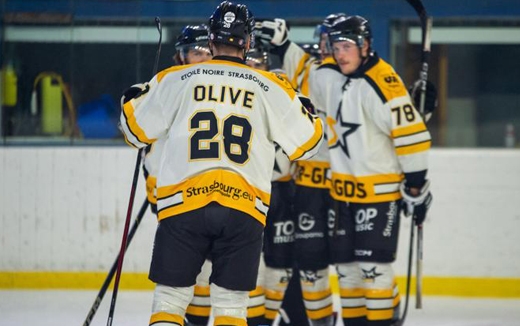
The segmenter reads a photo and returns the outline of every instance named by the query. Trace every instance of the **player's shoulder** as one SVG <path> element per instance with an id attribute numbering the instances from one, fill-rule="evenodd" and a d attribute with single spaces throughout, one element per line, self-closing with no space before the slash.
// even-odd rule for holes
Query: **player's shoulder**
<path id="1" fill-rule="evenodd" d="M 279 71 L 266 71 L 254 69 L 252 69 L 279 87 L 287 93 L 293 98 L 294 97 L 296 93 L 294 89 L 290 83 L 286 74 Z"/>
<path id="2" fill-rule="evenodd" d="M 384 103 L 388 102 L 396 98 L 405 96 L 407 94 L 407 90 L 403 82 L 392 66 L 382 59 L 378 57 L 374 57 L 369 61 L 368 66 L 364 73 L 364 78 L 376 92 L 383 102 Z"/>
<path id="3" fill-rule="evenodd" d="M 158 82 L 161 82 L 167 75 L 181 71 L 185 69 L 187 69 L 193 66 L 195 64 L 187 64 L 185 65 L 178 65 L 172 66 L 163 70 L 158 73 L 157 74 L 157 78 Z"/>
<path id="4" fill-rule="evenodd" d="M 317 70 L 326 71 L 330 70 L 341 73 L 340 69 L 335 60 L 333 57 L 328 57 L 320 61 L 316 61 L 317 69 Z"/>

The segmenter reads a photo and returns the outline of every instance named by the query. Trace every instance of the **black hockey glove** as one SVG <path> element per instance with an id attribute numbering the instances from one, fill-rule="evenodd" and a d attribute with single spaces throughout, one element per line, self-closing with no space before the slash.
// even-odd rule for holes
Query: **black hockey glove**
<path id="1" fill-rule="evenodd" d="M 137 84 L 133 85 L 129 88 L 124 91 L 120 101 L 121 105 L 122 108 L 125 103 L 126 103 L 131 100 L 140 96 L 148 92 L 149 88 L 148 84 L 144 84 Z"/>
<path id="2" fill-rule="evenodd" d="M 437 107 L 438 103 L 437 96 L 437 90 L 434 84 L 427 79 L 426 85 L 425 100 L 423 116 L 426 123 L 431 117 L 433 112 Z M 421 98 L 421 80 L 416 80 L 410 88 L 409 92 L 412 99 L 414 105 L 417 110 L 420 110 Z"/>
<path id="3" fill-rule="evenodd" d="M 425 183 L 421 188 L 418 194 L 414 195 L 411 195 L 410 188 L 405 185 L 405 182 L 401 183 L 400 190 L 403 198 L 402 201 L 402 208 L 404 211 L 406 216 L 411 216 L 412 214 L 416 225 L 422 225 L 426 217 L 427 212 L 431 204 L 432 200 L 432 196 L 430 190 L 429 191 L 430 183 L 427 179 Z"/>
<path id="4" fill-rule="evenodd" d="M 280 46 L 284 44 L 288 39 L 289 27 L 284 19 L 275 18 L 271 20 L 269 19 L 261 20 L 263 19 L 257 19 L 255 25 L 255 37 L 262 41 L 265 41 L 275 46 Z"/>

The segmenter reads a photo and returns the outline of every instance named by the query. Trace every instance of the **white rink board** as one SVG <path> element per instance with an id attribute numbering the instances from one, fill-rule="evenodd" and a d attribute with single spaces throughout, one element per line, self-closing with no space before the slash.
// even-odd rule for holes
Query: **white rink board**
<path id="1" fill-rule="evenodd" d="M 0 147 L 0 270 L 7 271 L 105 271 L 109 269 L 120 246 L 137 152 L 131 148 L 119 147 Z M 520 150 L 493 149 L 435 149 L 431 151 L 429 176 L 432 181 L 433 205 L 424 227 L 424 276 L 520 277 L 520 172 Z M 147 272 L 156 222 L 154 216 L 148 211 L 125 257 L 125 272 Z M 403 220 L 401 226 L 400 245 L 396 271 L 396 275 L 405 275 L 409 240 L 409 220 Z M 134 208 L 136 213 L 145 198 L 144 179 L 140 172 Z"/>

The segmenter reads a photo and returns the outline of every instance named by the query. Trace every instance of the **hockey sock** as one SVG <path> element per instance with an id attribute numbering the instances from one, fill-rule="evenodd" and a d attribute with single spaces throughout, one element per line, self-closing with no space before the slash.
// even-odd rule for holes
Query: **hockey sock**
<path id="1" fill-rule="evenodd" d="M 329 282 L 329 269 L 327 268 L 320 270 L 300 270 L 300 280 L 302 288 L 302 293 L 307 316 L 310 320 L 312 326 L 317 323 L 326 323 L 330 319 L 332 320 L 333 309 L 332 294 Z"/>
<path id="2" fill-rule="evenodd" d="M 207 325 L 209 321 L 209 317 L 211 312 L 210 293 L 210 286 L 200 286 L 196 285 L 194 291 L 194 296 L 187 309 L 186 314 L 186 318 L 189 323 L 187 326 Z"/>

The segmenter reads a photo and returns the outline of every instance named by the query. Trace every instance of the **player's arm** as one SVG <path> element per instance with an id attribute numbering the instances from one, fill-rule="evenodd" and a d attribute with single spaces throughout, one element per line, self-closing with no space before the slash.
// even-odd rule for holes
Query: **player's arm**
<path id="1" fill-rule="evenodd" d="M 163 115 L 162 104 L 162 98 L 159 84 L 155 76 L 151 81 L 147 83 L 134 85 L 125 91 L 121 99 L 121 105 L 120 126 L 125 138 L 126 142 L 133 147 L 141 148 L 153 143 L 156 139 L 165 135 L 167 130 L 166 120 Z"/>
<path id="2" fill-rule="evenodd" d="M 323 139 L 324 126 L 322 120 L 312 113 L 312 104 L 309 99 L 302 96 L 298 96 L 293 90 L 288 88 L 283 92 L 278 92 L 272 100 L 276 105 L 276 109 L 271 112 L 269 119 L 271 133 L 273 141 L 280 145 L 291 161 L 308 159 L 316 154 Z"/>
<path id="3" fill-rule="evenodd" d="M 255 27 L 256 36 L 259 40 L 270 44 L 271 48 L 270 52 L 275 55 L 277 55 L 282 63 L 282 67 L 286 73 L 293 88 L 300 89 L 299 80 L 301 80 L 305 74 L 309 74 L 306 70 L 310 68 L 312 64 L 315 60 L 299 46 L 293 42 L 289 40 L 289 28 L 284 19 L 277 18 L 273 19 L 258 20 Z"/>
<path id="4" fill-rule="evenodd" d="M 387 102 L 381 101 L 386 96 L 379 96 L 371 91 L 368 102 L 378 108 L 373 118 L 378 126 L 390 136 L 393 142 L 395 152 L 405 176 L 404 180 L 401 186 L 401 192 L 405 209 L 407 213 L 413 212 L 417 224 L 421 224 L 424 220 L 432 199 L 429 180 L 427 180 L 428 159 L 428 152 L 431 146 L 431 136 L 421 116 L 414 106 L 412 101 L 403 84 L 398 84 L 391 93 L 380 90 L 379 94 L 387 95 Z"/>

